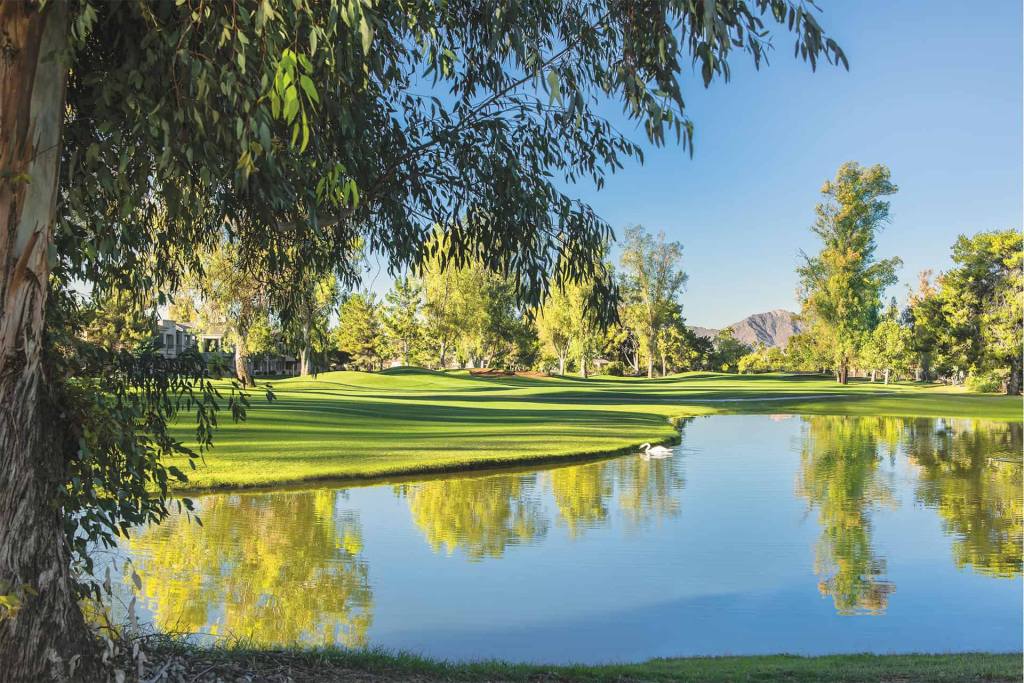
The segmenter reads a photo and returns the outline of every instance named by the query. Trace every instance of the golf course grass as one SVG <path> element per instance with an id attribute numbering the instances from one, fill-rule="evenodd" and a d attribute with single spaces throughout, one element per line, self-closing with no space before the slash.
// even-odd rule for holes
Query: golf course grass
<path id="1" fill-rule="evenodd" d="M 366 478 L 522 464 L 557 458 L 598 456 L 633 449 L 643 442 L 670 442 L 678 436 L 672 420 L 689 416 L 734 412 L 973 418 L 988 420 L 1021 420 L 1021 398 L 972 394 L 944 386 L 855 382 L 843 387 L 828 378 L 780 374 L 742 375 L 711 373 L 687 373 L 656 379 L 601 377 L 585 379 L 569 377 L 474 376 L 465 371 L 445 372 L 400 368 L 377 373 L 337 372 L 269 382 L 277 399 L 267 403 L 257 388 L 245 422 L 233 424 L 225 420 L 214 435 L 214 446 L 189 474 L 189 489 L 267 486 L 330 478 Z M 184 415 L 175 434 L 188 443 L 191 429 Z"/>
<path id="2" fill-rule="evenodd" d="M 570 681 L 616 682 L 637 681 L 680 681 L 737 683 L 767 681 L 863 682 L 896 681 L 903 683 L 932 682 L 1018 682 L 1023 674 L 1021 654 L 996 654 L 978 653 L 922 655 L 877 655 L 865 654 L 806 657 L 787 655 L 655 659 L 643 663 L 594 666 L 551 666 L 487 662 L 465 664 L 441 662 L 410 655 L 336 649 L 294 649 L 260 650 L 237 645 L 209 649 L 192 646 L 182 641 L 171 641 L 152 652 L 148 661 L 153 669 L 172 668 L 184 680 L 252 680 L 359 681 L 366 683 L 381 681 Z"/>

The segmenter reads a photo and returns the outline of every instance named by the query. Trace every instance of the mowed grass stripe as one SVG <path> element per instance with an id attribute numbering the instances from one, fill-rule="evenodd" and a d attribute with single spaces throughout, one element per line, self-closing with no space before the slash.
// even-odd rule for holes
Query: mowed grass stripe
<path id="1" fill-rule="evenodd" d="M 328 478 L 373 477 L 421 472 L 451 471 L 575 456 L 592 456 L 623 451 L 644 442 L 670 442 L 677 434 L 670 420 L 687 416 L 733 412 L 871 415 L 1021 420 L 1021 398 L 970 394 L 930 385 L 855 382 L 845 388 L 826 378 L 776 374 L 754 375 L 691 373 L 655 379 L 601 377 L 584 380 L 578 378 L 474 377 L 465 372 L 441 373 L 423 370 L 401 369 L 379 373 L 335 372 L 271 382 L 277 399 L 267 404 L 256 391 L 245 423 L 222 423 L 215 435 L 215 445 L 191 475 L 190 488 L 263 486 Z M 188 442 L 192 430 L 183 415 L 175 434 Z"/>

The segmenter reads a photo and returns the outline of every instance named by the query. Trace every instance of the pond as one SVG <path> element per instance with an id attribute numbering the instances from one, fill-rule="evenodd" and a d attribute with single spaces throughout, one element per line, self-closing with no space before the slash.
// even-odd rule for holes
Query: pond
<path id="1" fill-rule="evenodd" d="M 377 646 L 440 658 L 599 663 L 673 656 L 772 653 L 1018 651 L 1022 636 L 1022 425 L 960 420 L 751 415 L 696 418 L 685 423 L 672 458 L 648 459 L 633 455 L 583 464 L 431 478 L 367 485 L 195 496 L 202 527 L 180 515 L 138 532 L 121 548 L 132 560 L 143 583 L 115 582 L 123 605 L 136 593 L 138 618 L 162 630 L 197 634 L 195 638 L 242 637 L 257 645 L 312 645 Z"/>

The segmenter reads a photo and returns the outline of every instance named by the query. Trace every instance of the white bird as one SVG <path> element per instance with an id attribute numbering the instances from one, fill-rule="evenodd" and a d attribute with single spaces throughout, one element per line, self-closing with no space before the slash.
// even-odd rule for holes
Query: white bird
<path id="1" fill-rule="evenodd" d="M 660 445 L 652 447 L 650 443 L 645 443 L 639 447 L 644 451 L 643 455 L 649 457 L 662 458 L 671 456 L 674 452 L 670 449 Z"/>

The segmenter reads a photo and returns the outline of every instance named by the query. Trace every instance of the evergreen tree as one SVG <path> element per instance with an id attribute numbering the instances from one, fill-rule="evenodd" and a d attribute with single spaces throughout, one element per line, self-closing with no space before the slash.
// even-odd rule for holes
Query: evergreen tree
<path id="1" fill-rule="evenodd" d="M 386 302 L 382 317 L 382 327 L 392 349 L 397 353 L 402 365 L 409 365 L 414 363 L 423 340 L 423 329 L 420 317 L 422 301 L 422 285 L 409 275 L 395 280 L 394 284 L 385 297 Z"/>
<path id="2" fill-rule="evenodd" d="M 338 324 L 334 331 L 333 338 L 336 348 L 349 356 L 351 365 L 358 369 L 369 371 L 380 369 L 385 348 L 382 339 L 378 307 L 372 294 L 354 293 L 347 297 L 340 307 Z"/>

